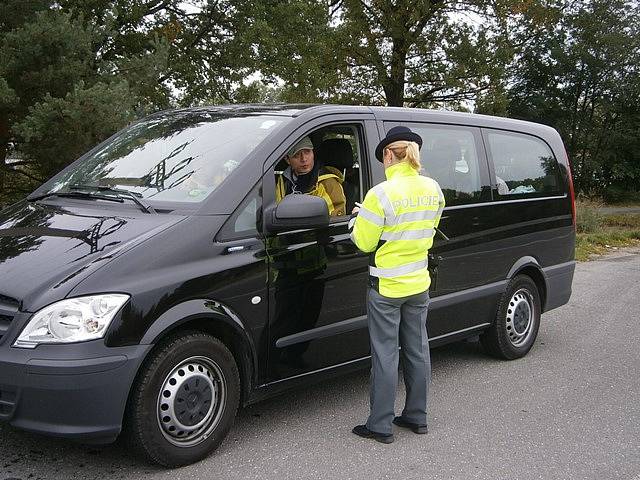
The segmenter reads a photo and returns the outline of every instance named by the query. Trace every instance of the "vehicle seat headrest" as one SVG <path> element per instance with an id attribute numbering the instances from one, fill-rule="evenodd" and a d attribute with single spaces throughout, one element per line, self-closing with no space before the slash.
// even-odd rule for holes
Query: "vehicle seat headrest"
<path id="1" fill-rule="evenodd" d="M 323 165 L 337 168 L 340 170 L 352 168 L 354 163 L 353 152 L 351 144 L 347 139 L 336 138 L 332 139 L 324 140 L 316 150 L 316 157 Z"/>

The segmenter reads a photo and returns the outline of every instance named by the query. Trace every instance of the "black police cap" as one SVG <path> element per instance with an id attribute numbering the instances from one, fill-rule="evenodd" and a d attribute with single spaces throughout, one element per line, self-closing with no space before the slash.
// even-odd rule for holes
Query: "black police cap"
<path id="1" fill-rule="evenodd" d="M 417 143 L 420 148 L 423 142 L 421 137 L 416 133 L 412 131 L 407 127 L 403 126 L 397 126 L 392 128 L 388 131 L 386 137 L 377 145 L 375 152 L 376 157 L 381 163 L 383 160 L 383 151 L 386 146 L 397 141 L 409 141 Z"/>

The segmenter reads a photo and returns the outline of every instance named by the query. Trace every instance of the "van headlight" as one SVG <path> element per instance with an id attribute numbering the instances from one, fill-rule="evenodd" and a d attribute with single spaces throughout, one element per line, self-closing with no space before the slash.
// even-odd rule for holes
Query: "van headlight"
<path id="1" fill-rule="evenodd" d="M 60 301 L 50 305 L 36 312 L 13 345 L 14 347 L 33 348 L 40 344 L 59 344 L 79 342 L 102 338 L 116 314 L 129 298 L 129 295 L 121 294 L 104 294 L 91 296 L 73 298 Z"/>

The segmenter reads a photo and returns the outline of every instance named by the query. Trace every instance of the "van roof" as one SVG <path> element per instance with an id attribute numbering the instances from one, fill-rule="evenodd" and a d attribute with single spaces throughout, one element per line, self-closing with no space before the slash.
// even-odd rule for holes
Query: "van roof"
<path id="1" fill-rule="evenodd" d="M 522 120 L 478 114 L 441 110 L 399 107 L 342 105 L 332 104 L 286 104 L 245 104 L 202 106 L 159 112 L 151 116 L 179 112 L 194 112 L 253 114 L 278 115 L 296 117 L 346 113 L 373 114 L 381 121 L 425 122 L 478 126 L 543 133 L 556 132 L 553 128 L 542 124 Z"/>

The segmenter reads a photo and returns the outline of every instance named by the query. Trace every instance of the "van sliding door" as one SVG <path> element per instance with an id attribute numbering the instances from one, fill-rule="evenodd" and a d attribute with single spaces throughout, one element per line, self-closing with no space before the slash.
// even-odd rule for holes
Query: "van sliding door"
<path id="1" fill-rule="evenodd" d="M 477 327 L 488 324 L 495 313 L 496 299 L 496 286 L 487 285 L 487 262 L 492 262 L 492 254 L 486 248 L 486 243 L 491 208 L 485 205 L 492 200 L 487 161 L 480 129 L 473 127 L 423 123 L 403 123 L 422 137 L 421 159 L 423 168 L 423 174 L 438 181 L 445 196 L 446 204 L 439 228 L 450 240 L 445 239 L 437 234 L 430 255 L 430 270 L 432 277 L 431 295 L 433 299 L 428 320 L 428 330 L 432 345 L 457 333 L 464 333 Z M 386 131 L 400 123 L 385 122 Z"/>

